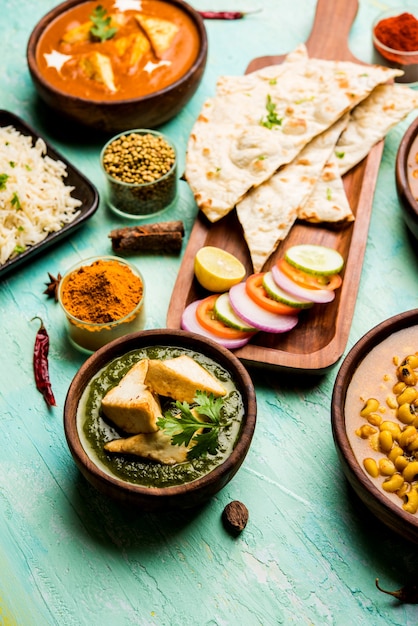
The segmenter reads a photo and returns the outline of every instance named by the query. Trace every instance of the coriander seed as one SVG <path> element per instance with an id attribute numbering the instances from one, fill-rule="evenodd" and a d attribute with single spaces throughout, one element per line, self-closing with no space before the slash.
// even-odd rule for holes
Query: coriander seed
<path id="1" fill-rule="evenodd" d="M 103 149 L 101 157 L 101 162 L 108 181 L 109 206 L 116 212 L 125 216 L 143 217 L 160 212 L 171 204 L 176 197 L 177 183 L 176 151 L 173 145 L 160 133 L 150 130 L 135 130 L 123 133 L 109 141 Z"/>

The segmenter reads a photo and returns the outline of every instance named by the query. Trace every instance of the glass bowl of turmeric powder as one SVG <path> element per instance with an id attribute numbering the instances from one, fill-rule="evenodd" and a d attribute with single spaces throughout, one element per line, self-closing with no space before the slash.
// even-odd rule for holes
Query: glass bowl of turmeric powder
<path id="1" fill-rule="evenodd" d="M 413 83 L 418 81 L 418 7 L 403 6 L 388 10 L 378 15 L 373 24 L 372 31 L 373 44 L 379 56 L 379 61 L 394 68 L 403 70 L 404 74 L 396 78 L 396 82 L 407 83 Z"/>
<path id="2" fill-rule="evenodd" d="M 58 300 L 65 314 L 69 339 L 74 346 L 82 351 L 90 354 L 116 338 L 144 329 L 145 317 L 144 305 L 145 287 L 143 277 L 139 271 L 133 264 L 114 256 L 90 257 L 79 262 L 68 270 L 60 280 L 58 291 Z"/>

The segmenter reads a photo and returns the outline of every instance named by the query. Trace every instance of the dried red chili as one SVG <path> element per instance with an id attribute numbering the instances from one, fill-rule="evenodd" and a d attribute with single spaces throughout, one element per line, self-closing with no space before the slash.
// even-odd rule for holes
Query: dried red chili
<path id="1" fill-rule="evenodd" d="M 261 9 L 250 11 L 245 12 L 237 11 L 198 11 L 198 12 L 202 18 L 207 19 L 232 20 L 241 19 L 247 15 L 251 13 L 255 13 L 260 11 Z"/>
<path id="2" fill-rule="evenodd" d="M 56 402 L 53 394 L 49 376 L 48 356 L 49 350 L 49 336 L 41 318 L 36 316 L 32 319 L 38 319 L 41 324 L 36 336 L 33 357 L 33 362 L 35 381 L 37 389 L 41 392 L 48 406 L 56 406 Z"/>

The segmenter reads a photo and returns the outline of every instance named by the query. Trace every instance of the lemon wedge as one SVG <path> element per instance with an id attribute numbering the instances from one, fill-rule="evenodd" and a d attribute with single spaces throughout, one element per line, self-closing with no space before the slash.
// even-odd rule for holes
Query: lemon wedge
<path id="1" fill-rule="evenodd" d="M 209 291 L 219 293 L 225 292 L 231 287 L 244 279 L 246 272 L 244 265 L 235 256 L 220 248 L 212 246 L 205 246 L 200 249 L 195 256 L 194 265 L 194 272 L 198 281 L 203 287 Z"/>

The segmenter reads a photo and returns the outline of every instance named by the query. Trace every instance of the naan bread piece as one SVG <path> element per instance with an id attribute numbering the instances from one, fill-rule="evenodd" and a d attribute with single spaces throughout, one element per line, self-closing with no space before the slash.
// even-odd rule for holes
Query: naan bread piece
<path id="1" fill-rule="evenodd" d="M 313 139 L 289 165 L 284 166 L 269 179 L 257 187 L 250 190 L 236 206 L 238 218 L 242 226 L 245 239 L 251 256 L 254 272 L 259 272 L 280 243 L 287 235 L 294 223 L 298 215 L 298 209 L 305 202 L 312 192 L 325 164 L 333 152 L 337 140 L 347 123 L 349 114 L 348 113 L 329 129 Z"/>
<path id="2" fill-rule="evenodd" d="M 227 95 L 239 91 L 244 92 L 248 89 L 253 89 L 257 79 L 264 82 L 277 80 L 283 72 L 287 71 L 286 64 L 300 62 L 308 59 L 308 53 L 305 44 L 300 44 L 296 49 L 287 55 L 282 63 L 266 67 L 247 74 L 235 76 L 220 76 L 217 81 L 216 88 L 216 96 Z"/>
<path id="3" fill-rule="evenodd" d="M 162 56 L 171 46 L 175 36 L 179 30 L 179 27 L 175 24 L 167 20 L 141 14 L 136 14 L 135 16 L 137 21 L 148 37 L 155 54 L 158 57 Z"/>
<path id="4" fill-rule="evenodd" d="M 356 63 L 310 59 L 305 59 L 292 63 L 284 63 L 276 80 L 271 76 L 271 67 L 253 77 L 250 73 L 246 89 L 216 97 L 206 102 L 192 130 L 187 149 L 185 176 L 194 194 L 198 206 L 212 222 L 218 221 L 229 212 L 251 187 L 259 185 L 270 177 L 281 166 L 291 162 L 304 146 L 367 96 L 376 85 L 403 72 L 378 66 L 366 67 Z"/>
<path id="5" fill-rule="evenodd" d="M 341 136 L 336 147 L 336 154 L 338 158 L 340 174 L 344 174 L 366 157 L 372 147 L 386 136 L 390 129 L 403 119 L 418 106 L 418 93 L 406 85 L 396 84 L 378 85 L 368 97 L 353 109 L 348 126 Z"/>
<path id="6" fill-rule="evenodd" d="M 339 168 L 338 159 L 334 152 L 324 167 L 320 177 L 315 185 L 311 194 L 302 206 L 298 208 L 297 215 L 298 219 L 304 220 L 313 223 L 346 223 L 354 221 L 354 216 L 350 207 Z"/>

